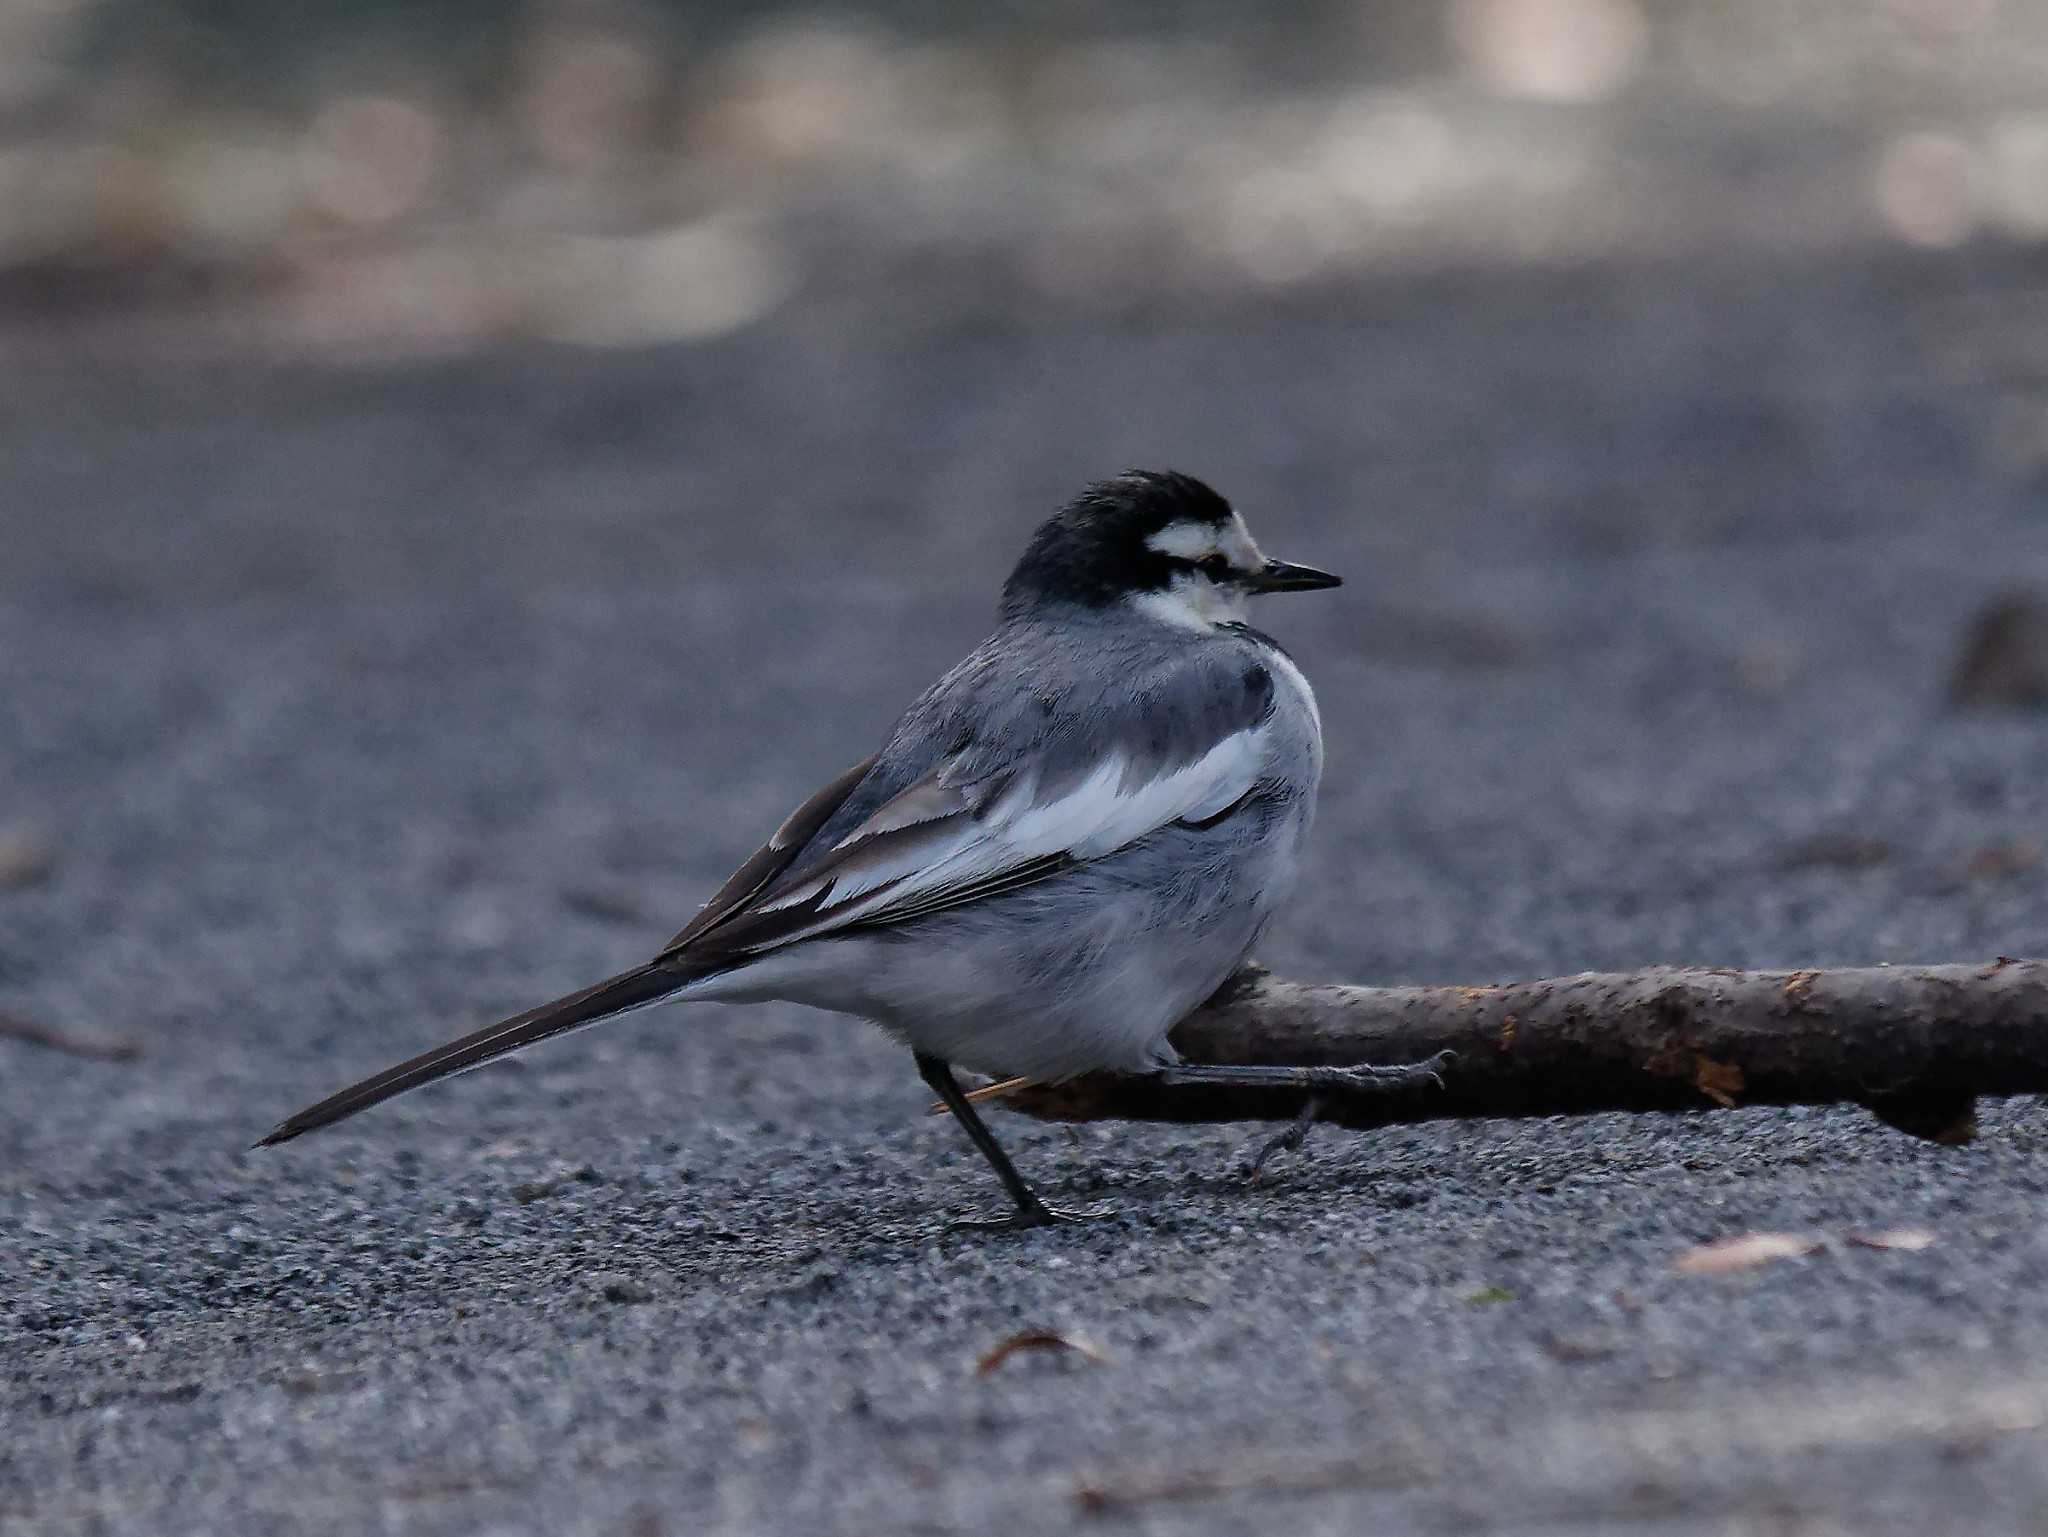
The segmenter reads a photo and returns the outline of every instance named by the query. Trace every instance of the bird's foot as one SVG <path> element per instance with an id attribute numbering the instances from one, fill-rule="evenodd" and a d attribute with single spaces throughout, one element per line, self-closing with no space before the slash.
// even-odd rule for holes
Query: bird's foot
<path id="1" fill-rule="evenodd" d="M 1321 1096 L 1311 1096 L 1296 1119 L 1283 1131 L 1264 1140 L 1245 1172 L 1246 1183 L 1256 1186 L 1260 1183 L 1265 1165 L 1277 1152 L 1298 1152 L 1323 1109 Z"/>
<path id="2" fill-rule="evenodd" d="M 1304 1069 L 1306 1083 L 1318 1091 L 1337 1093 L 1379 1093 L 1411 1087 L 1444 1088 L 1443 1072 L 1455 1061 L 1455 1053 L 1445 1050 L 1419 1062 L 1389 1066 L 1370 1065 L 1315 1067 Z"/>
<path id="3" fill-rule="evenodd" d="M 1171 1087 L 1222 1087 L 1246 1089 L 1281 1089 L 1327 1096 L 1350 1094 L 1377 1094 L 1424 1086 L 1443 1087 L 1443 1072 L 1455 1059 L 1455 1054 L 1446 1050 L 1420 1062 L 1400 1065 L 1303 1066 L 1176 1063 L 1156 1071 L 1157 1080 Z"/>
<path id="4" fill-rule="evenodd" d="M 1347 1093 L 1383 1093 L 1421 1087 L 1444 1088 L 1442 1073 L 1455 1061 L 1455 1053 L 1444 1050 L 1421 1062 L 1391 1066 L 1362 1065 L 1298 1069 L 1297 1083 L 1312 1090 L 1297 1118 L 1284 1130 L 1264 1141 L 1246 1169 L 1246 1182 L 1257 1185 L 1269 1160 L 1278 1153 L 1300 1150 L 1311 1128 L 1321 1117 L 1328 1095 Z"/>
<path id="5" fill-rule="evenodd" d="M 1015 1232 L 1050 1226 L 1075 1224 L 1112 1218 L 1115 1212 L 1107 1208 L 1095 1207 L 1073 1210 L 1053 1207 L 1035 1199 L 1012 1212 L 998 1217 L 974 1217 L 957 1219 L 947 1224 L 946 1232 Z"/>

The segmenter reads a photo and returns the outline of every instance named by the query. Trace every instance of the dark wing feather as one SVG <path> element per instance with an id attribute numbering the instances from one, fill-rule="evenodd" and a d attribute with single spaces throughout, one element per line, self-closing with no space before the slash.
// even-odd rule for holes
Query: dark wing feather
<path id="1" fill-rule="evenodd" d="M 767 880 L 744 901 L 690 938 L 689 960 L 709 967 L 778 946 L 813 931 L 848 899 L 836 895 L 840 880 L 857 882 L 863 898 L 885 894 L 903 881 L 903 876 L 882 874 L 901 864 L 901 854 L 973 821 L 974 805 L 961 793 L 927 777 L 877 808 L 852 834 L 797 870 Z M 818 889 L 801 899 L 763 907 L 760 903 L 810 883 Z"/>
<path id="2" fill-rule="evenodd" d="M 827 888 L 789 906 L 738 915 L 733 922 L 712 932 L 689 958 L 710 970 L 823 931 L 844 932 L 890 926 L 1030 885 L 1059 874 L 1080 862 L 1065 853 L 1053 853 L 998 872 L 982 879 L 888 904 L 834 926 L 834 911 L 850 904 L 830 900 Z M 862 896 L 885 895 L 895 883 L 887 883 Z"/>
<path id="3" fill-rule="evenodd" d="M 894 924 L 925 916 L 967 903 L 985 899 L 1045 880 L 1081 863 L 1068 853 L 1054 853 L 1005 871 L 978 883 L 960 886 L 936 893 L 920 901 L 891 906 L 857 926 Z"/>
<path id="4" fill-rule="evenodd" d="M 656 960 L 671 959 L 717 925 L 733 916 L 789 867 L 874 767 L 877 757 L 871 756 L 826 785 L 789 815 L 768 841 L 738 868 L 680 932 L 657 953 Z"/>

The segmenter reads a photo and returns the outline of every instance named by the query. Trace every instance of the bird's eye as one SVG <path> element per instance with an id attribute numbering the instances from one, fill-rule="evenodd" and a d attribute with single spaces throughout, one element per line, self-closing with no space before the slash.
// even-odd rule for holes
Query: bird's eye
<path id="1" fill-rule="evenodd" d="M 1230 564 L 1226 557 L 1220 554 L 1211 554 L 1196 562 L 1196 568 L 1213 582 L 1220 582 L 1228 576 L 1231 569 Z"/>

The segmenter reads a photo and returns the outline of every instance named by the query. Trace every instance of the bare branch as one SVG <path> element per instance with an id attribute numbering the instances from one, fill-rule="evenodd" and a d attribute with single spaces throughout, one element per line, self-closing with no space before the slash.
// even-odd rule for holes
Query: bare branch
<path id="1" fill-rule="evenodd" d="M 1300 985 L 1246 970 L 1173 1032 L 1174 1045 L 1192 1063 L 1300 1065 L 1419 1062 L 1444 1049 L 1457 1053 L 1440 1089 L 1325 1097 L 1320 1119 L 1359 1128 L 1432 1119 L 1715 1109 L 1744 1104 L 1861 1103 L 1901 1130 L 1938 1141 L 1965 1141 L 1973 1133 L 1975 1097 L 2048 1092 L 2048 961 L 1999 959 L 1995 964 L 1765 972 L 1661 967 L 1482 987 L 1384 988 Z M 995 1098 L 1003 1107 L 1056 1120 L 1125 1119 L 1189 1122 L 1293 1119 L 1308 1099 L 1299 1088 L 1169 1087 L 1148 1078 L 1092 1073 L 1059 1085 L 1034 1084 Z"/>

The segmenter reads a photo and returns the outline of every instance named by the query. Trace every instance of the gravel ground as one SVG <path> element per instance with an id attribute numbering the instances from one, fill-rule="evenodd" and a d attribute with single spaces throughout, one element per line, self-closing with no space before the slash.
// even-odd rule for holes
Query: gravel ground
<path id="1" fill-rule="evenodd" d="M 1202 471 L 1245 506 L 1272 550 L 1345 571 L 1352 585 L 1269 615 L 1321 690 L 1331 745 L 1319 853 L 1264 959 L 1304 977 L 1473 981 L 1660 961 L 1850 964 L 2048 952 L 2046 721 L 1944 712 L 1943 681 L 1969 616 L 2000 588 L 2048 579 L 2040 262 L 1981 254 L 1409 280 L 1187 312 L 1006 309 L 942 272 L 911 292 L 824 295 L 716 344 L 652 354 L 515 353 L 353 372 L 125 361 L 118 346 L 15 338 L 0 389 L 0 825 L 0 1010 L 138 1041 L 140 1058 L 106 1063 L 0 1039 L 0 1528 L 108 1532 L 1035 1532 L 1300 1532 L 1797 1533 L 2033 1530 L 2048 1499 L 2048 1123 L 2032 1100 L 1993 1105 L 1972 1148 L 1915 1144 L 1851 1110 L 1433 1125 L 1357 1137 L 1327 1133 L 1257 1189 L 1234 1172 L 1255 1128 L 997 1127 L 1050 1198 L 1114 1206 L 1105 1223 L 995 1240 L 941 1230 L 995 1192 L 897 1050 L 859 1024 L 784 1007 L 642 1015 L 264 1154 L 246 1147 L 282 1113 L 398 1056 L 643 957 L 810 786 L 869 750 L 902 702 L 976 639 L 1025 530 L 1080 480 L 1135 462 Z M 1753 1229 L 1830 1234 L 1822 1252 L 1715 1280 L 1671 1270 L 1687 1245 Z M 982 1351 L 1035 1327 L 1072 1331 L 1103 1356 L 1034 1352 L 977 1376 Z M 1909 1224 L 1935 1235 L 1918 1253 L 1852 1246 L 1845 1236 Z"/>

